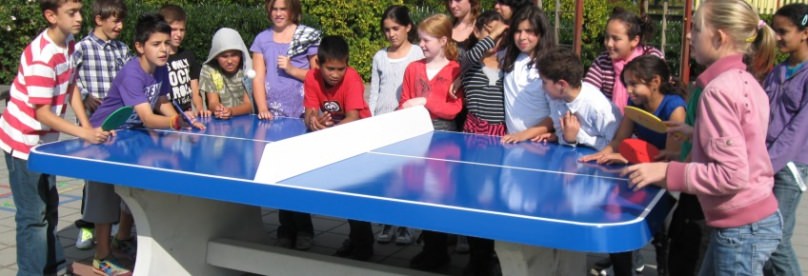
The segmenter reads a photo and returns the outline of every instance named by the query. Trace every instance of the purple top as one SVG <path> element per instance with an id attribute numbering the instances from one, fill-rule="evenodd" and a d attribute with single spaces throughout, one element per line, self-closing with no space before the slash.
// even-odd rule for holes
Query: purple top
<path id="1" fill-rule="evenodd" d="M 259 53 L 263 55 L 266 69 L 265 85 L 266 91 L 266 100 L 269 111 L 275 116 L 279 116 L 299 118 L 303 113 L 303 82 L 295 78 L 283 71 L 278 69 L 277 57 L 285 55 L 289 47 L 289 43 L 276 43 L 273 39 L 274 31 L 270 28 L 258 34 L 249 50 L 254 53 Z M 317 46 L 308 47 L 308 52 L 291 57 L 291 64 L 296 67 L 307 70 L 310 66 L 308 56 L 317 54 Z"/>
<path id="2" fill-rule="evenodd" d="M 124 106 L 135 106 L 142 103 L 150 103 L 153 109 L 156 109 L 159 96 L 166 96 L 171 90 L 168 80 L 168 72 L 166 66 L 156 68 L 154 74 L 150 75 L 141 68 L 139 58 L 134 58 L 129 60 L 117 74 L 107 95 L 100 106 L 90 118 L 90 122 L 93 127 L 99 127 L 110 114 L 117 109 Z M 124 125 L 124 127 L 129 127 L 143 123 L 135 111 L 133 113 Z"/>
<path id="3" fill-rule="evenodd" d="M 770 120 L 766 139 L 766 143 L 774 172 L 782 170 L 788 162 L 792 161 L 803 164 L 808 164 L 808 155 L 802 153 L 808 148 L 808 66 L 803 66 L 790 76 L 786 77 L 787 67 L 786 63 L 781 63 L 765 78 L 763 86 L 770 100 Z"/>

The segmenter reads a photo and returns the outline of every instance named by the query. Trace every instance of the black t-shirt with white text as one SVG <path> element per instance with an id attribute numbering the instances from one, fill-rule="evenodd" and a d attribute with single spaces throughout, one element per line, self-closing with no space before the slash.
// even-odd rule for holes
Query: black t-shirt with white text
<path id="1" fill-rule="evenodd" d="M 201 69 L 201 65 L 197 61 L 193 53 L 184 49 L 180 48 L 176 54 L 170 56 L 168 62 L 167 66 L 169 73 L 169 80 L 171 87 L 171 91 L 168 96 L 169 100 L 174 101 L 185 111 L 192 110 L 192 99 L 191 80 L 198 80 Z"/>

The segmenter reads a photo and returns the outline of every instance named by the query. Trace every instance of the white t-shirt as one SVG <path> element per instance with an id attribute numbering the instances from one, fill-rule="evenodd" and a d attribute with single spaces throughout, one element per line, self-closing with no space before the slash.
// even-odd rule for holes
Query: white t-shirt
<path id="1" fill-rule="evenodd" d="M 505 110 L 506 114 L 505 119 L 508 133 L 518 133 L 536 125 L 549 115 L 550 109 L 537 68 L 533 67 L 527 68 L 531 58 L 522 52 L 515 61 L 513 70 L 504 76 Z"/>
<path id="2" fill-rule="evenodd" d="M 566 102 L 563 100 L 550 100 L 551 117 L 560 144 L 567 144 L 564 140 L 560 125 L 560 119 L 568 110 L 577 116 L 581 126 L 577 136 L 577 143 L 581 145 L 588 146 L 600 150 L 609 144 L 619 126 L 622 116 L 617 108 L 604 95 L 601 91 L 591 84 L 583 82 L 580 93 L 572 102 Z"/>

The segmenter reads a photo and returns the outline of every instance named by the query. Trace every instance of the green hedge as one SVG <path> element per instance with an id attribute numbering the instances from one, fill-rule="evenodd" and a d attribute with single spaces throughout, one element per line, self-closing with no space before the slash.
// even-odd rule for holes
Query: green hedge
<path id="1" fill-rule="evenodd" d="M 351 63 L 367 81 L 370 76 L 371 60 L 374 53 L 386 45 L 379 23 L 381 14 L 388 5 L 405 3 L 410 8 L 412 17 L 416 22 L 434 13 L 446 13 L 445 0 L 393 0 L 371 1 L 341 0 L 303 0 L 303 23 L 322 30 L 327 34 L 343 35 L 351 47 Z M 249 47 L 257 34 L 270 26 L 261 0 L 126 0 L 129 10 L 121 39 L 131 45 L 133 38 L 133 28 L 139 14 L 156 10 L 163 4 L 169 2 L 183 6 L 188 14 L 187 34 L 183 47 L 194 52 L 199 60 L 207 58 L 212 34 L 220 27 L 228 27 L 238 30 Z M 21 51 L 45 26 L 36 0 L 12 0 L 0 6 L 0 61 L 0 83 L 9 83 L 15 75 Z M 625 6 L 636 11 L 637 7 L 627 0 L 586 0 L 585 5 L 582 58 L 587 66 L 603 49 L 602 36 L 607 17 L 615 5 Z M 573 0 L 562 0 L 561 28 L 559 42 L 571 46 L 574 9 Z M 670 21 L 666 56 L 673 62 L 678 56 L 681 27 Z M 91 31 L 93 23 L 90 19 L 90 1 L 84 1 L 85 30 L 78 36 L 82 36 Z M 553 15 L 555 1 L 543 1 L 551 23 L 554 24 Z M 494 0 L 481 0 L 484 9 L 493 9 Z M 671 62 L 676 69 L 679 63 Z"/>

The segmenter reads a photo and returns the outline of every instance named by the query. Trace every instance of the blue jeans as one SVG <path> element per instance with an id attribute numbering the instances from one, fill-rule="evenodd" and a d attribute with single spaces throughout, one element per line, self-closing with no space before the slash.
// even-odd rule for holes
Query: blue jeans
<path id="1" fill-rule="evenodd" d="M 786 167 L 775 174 L 774 179 L 774 194 L 777 199 L 783 218 L 783 239 L 766 264 L 764 268 L 764 274 L 768 276 L 777 276 L 781 275 L 796 276 L 802 275 L 801 269 L 791 242 L 796 219 L 796 213 L 802 194 L 794 177 L 790 170 Z M 797 164 L 796 166 L 800 176 L 804 179 L 808 180 L 808 165 Z"/>
<path id="2" fill-rule="evenodd" d="M 773 214 L 756 222 L 738 227 L 713 229 L 707 249 L 699 274 L 703 276 L 714 275 L 762 275 L 764 263 L 768 260 L 772 253 L 777 247 L 781 240 L 783 223 L 779 210 Z"/>
<path id="3" fill-rule="evenodd" d="M 18 275 L 34 275 L 51 274 L 57 272 L 58 268 L 65 263 L 61 245 L 55 232 L 58 219 L 58 213 L 59 196 L 55 184 L 55 176 L 28 171 L 27 160 L 16 158 L 5 152 L 5 159 L 9 174 L 9 180 L 16 209 L 15 219 L 16 223 L 16 245 Z"/>

